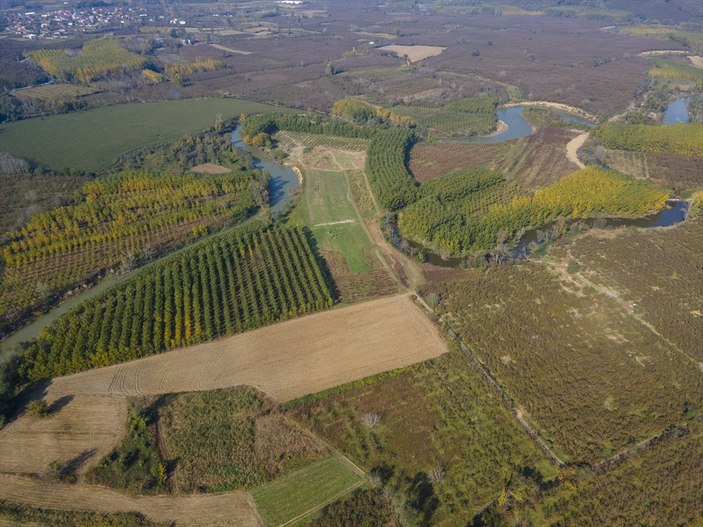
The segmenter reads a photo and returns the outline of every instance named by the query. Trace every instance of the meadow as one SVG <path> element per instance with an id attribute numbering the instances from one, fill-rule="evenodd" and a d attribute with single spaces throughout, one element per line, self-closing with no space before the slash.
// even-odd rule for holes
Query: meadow
<path id="1" fill-rule="evenodd" d="M 162 101 L 142 104 L 138 103 L 124 104 L 61 115 L 31 119 L 4 124 L 0 128 L 0 150 L 47 167 L 88 171 L 97 171 L 111 165 L 121 154 L 150 145 L 169 143 L 184 135 L 194 133 L 214 126 L 219 115 L 223 120 L 244 113 L 283 111 L 275 107 L 234 99 L 216 99 L 212 98 Z"/>
<path id="2" fill-rule="evenodd" d="M 346 460 L 340 456 L 332 455 L 272 482 L 253 489 L 252 494 L 258 510 L 267 527 L 274 527 L 285 524 L 313 512 L 318 508 L 343 496 L 363 484 L 362 474 Z"/>

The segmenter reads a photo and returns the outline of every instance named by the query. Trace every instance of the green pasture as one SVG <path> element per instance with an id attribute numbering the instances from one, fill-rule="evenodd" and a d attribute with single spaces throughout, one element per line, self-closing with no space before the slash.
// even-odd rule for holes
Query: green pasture
<path id="1" fill-rule="evenodd" d="M 148 145 L 167 143 L 187 134 L 198 132 L 214 125 L 218 114 L 225 120 L 243 113 L 280 112 L 281 108 L 242 100 L 209 98 L 161 101 L 157 102 L 124 104 L 72 113 L 31 119 L 9 123 L 0 127 L 0 151 L 9 153 L 55 169 L 69 168 L 88 171 L 95 171 L 106 167 L 113 163 L 119 155 Z"/>
<path id="2" fill-rule="evenodd" d="M 363 481 L 362 477 L 349 463 L 339 456 L 333 456 L 311 464 L 295 472 L 264 485 L 257 487 L 252 492 L 258 511 L 266 524 L 271 527 L 285 524 L 332 501 L 337 497 L 360 485 Z"/>

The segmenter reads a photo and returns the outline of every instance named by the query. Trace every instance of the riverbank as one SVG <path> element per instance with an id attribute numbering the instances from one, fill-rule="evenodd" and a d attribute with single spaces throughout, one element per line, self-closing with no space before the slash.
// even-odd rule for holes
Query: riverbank
<path id="1" fill-rule="evenodd" d="M 527 106 L 549 108 L 559 110 L 577 115 L 591 121 L 596 122 L 598 121 L 598 117 L 580 108 L 561 103 L 546 101 L 524 101 L 522 102 L 515 102 L 507 103 L 502 107 L 507 108 L 522 106 Z"/>

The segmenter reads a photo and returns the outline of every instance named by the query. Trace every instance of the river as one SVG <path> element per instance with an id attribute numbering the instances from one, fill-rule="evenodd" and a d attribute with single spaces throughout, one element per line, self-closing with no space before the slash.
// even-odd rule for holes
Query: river
<path id="1" fill-rule="evenodd" d="M 270 206 L 274 212 L 278 212 L 286 208 L 297 190 L 298 184 L 298 175 L 290 168 L 270 159 L 262 158 L 260 151 L 251 148 L 242 141 L 241 134 L 241 127 L 237 126 L 232 134 L 232 145 L 237 149 L 251 153 L 254 157 L 254 165 L 261 170 L 265 170 L 270 174 L 269 185 L 269 190 Z"/>

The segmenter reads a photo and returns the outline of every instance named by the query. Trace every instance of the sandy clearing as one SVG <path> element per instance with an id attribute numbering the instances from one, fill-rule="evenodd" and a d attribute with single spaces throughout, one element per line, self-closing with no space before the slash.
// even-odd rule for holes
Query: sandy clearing
<path id="1" fill-rule="evenodd" d="M 566 154 L 568 159 L 582 169 L 586 167 L 585 166 L 578 157 L 578 150 L 584 145 L 590 134 L 587 132 L 579 135 L 567 143 L 566 148 Z"/>
<path id="2" fill-rule="evenodd" d="M 102 487 L 51 483 L 19 476 L 0 475 L 0 498 L 40 507 L 70 510 L 95 510 L 103 512 L 141 512 L 155 521 L 174 522 L 179 526 L 221 526 L 258 527 L 262 524 L 255 510 L 250 494 L 242 491 L 237 491 L 219 494 L 184 495 L 178 496 L 129 496 Z"/>
<path id="3" fill-rule="evenodd" d="M 49 405 L 56 404 L 57 408 L 49 416 L 42 418 L 25 415 L 12 422 L 0 431 L 0 472 L 41 473 L 50 462 L 57 460 L 64 462 L 79 459 L 85 454 L 84 463 L 78 463 L 77 473 L 81 474 L 110 452 L 123 436 L 128 406 L 126 397 L 111 395 L 80 395 L 73 398 L 68 397 L 62 401 L 56 401 L 57 397 L 50 397 L 46 399 Z"/>
<path id="4" fill-rule="evenodd" d="M 575 114 L 585 118 L 594 122 L 598 122 L 598 117 L 580 108 L 561 103 L 546 101 L 525 101 L 521 102 L 508 103 L 502 106 L 507 108 L 519 106 L 527 106 L 551 108 Z"/>
<path id="5" fill-rule="evenodd" d="M 231 48 L 225 46 L 220 44 L 211 44 L 210 43 L 211 47 L 224 51 L 237 54 L 245 55 L 249 55 L 253 53 L 253 52 L 238 50 Z"/>
<path id="6" fill-rule="evenodd" d="M 204 163 L 195 166 L 190 169 L 190 172 L 195 173 L 220 174 L 229 173 L 230 169 L 223 166 L 212 163 Z"/>
<path id="7" fill-rule="evenodd" d="M 387 45 L 389 46 L 378 47 L 379 50 L 392 52 L 401 57 L 406 57 L 411 62 L 417 62 L 429 57 L 436 56 L 442 53 L 446 49 L 445 47 L 418 45 Z"/>
<path id="8" fill-rule="evenodd" d="M 660 56 L 673 55 L 686 55 L 688 52 L 684 50 L 652 50 L 650 51 L 640 52 L 638 55 L 642 57 Z"/>
<path id="9" fill-rule="evenodd" d="M 47 390 L 52 398 L 68 394 L 120 394 L 133 396 L 216 389 L 246 384 L 256 387 L 282 402 L 327 389 L 375 374 L 399 368 L 440 355 L 446 351 L 446 347 L 430 320 L 420 311 L 407 294 L 385 298 L 310 315 L 216 341 L 180 349 L 127 363 L 55 379 Z"/>
<path id="10" fill-rule="evenodd" d="M 694 67 L 701 68 L 703 68 L 703 57 L 699 56 L 690 56 L 689 54 L 688 58 Z"/>

